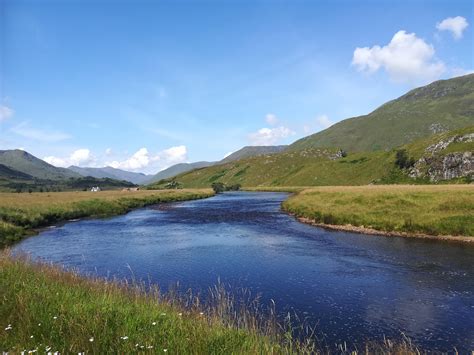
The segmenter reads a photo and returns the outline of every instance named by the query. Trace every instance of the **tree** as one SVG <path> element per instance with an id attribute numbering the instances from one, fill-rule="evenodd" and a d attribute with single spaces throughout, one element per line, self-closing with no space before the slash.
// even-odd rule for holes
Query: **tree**
<path id="1" fill-rule="evenodd" d="M 221 182 L 213 182 L 211 186 L 216 194 L 217 194 L 221 193 L 225 191 L 225 185 Z"/>
<path id="2" fill-rule="evenodd" d="M 401 149 L 396 151 L 396 156 L 395 165 L 396 165 L 401 169 L 406 169 L 412 167 L 415 163 L 415 159 L 413 158 L 409 158 L 407 151 L 405 149 Z"/>

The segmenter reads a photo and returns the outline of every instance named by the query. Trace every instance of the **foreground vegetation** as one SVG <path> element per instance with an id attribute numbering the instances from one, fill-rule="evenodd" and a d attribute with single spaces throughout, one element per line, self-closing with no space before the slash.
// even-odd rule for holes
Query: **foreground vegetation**
<path id="1" fill-rule="evenodd" d="M 337 187 L 321 187 L 304 189 L 283 203 L 283 209 L 300 217 L 305 217 L 318 223 L 330 225 L 349 225 L 368 228 L 386 232 L 395 232 L 418 233 L 435 235 L 474 236 L 474 185 L 439 185 L 423 186 L 401 185 Z"/>
<path id="2" fill-rule="evenodd" d="M 212 196 L 214 192 L 210 189 L 189 189 L 185 190 L 147 191 L 104 191 L 95 193 L 89 192 L 66 192 L 22 194 L 14 193 L 0 193 L 0 248 L 9 245 L 27 235 L 34 233 L 34 229 L 52 225 L 56 223 L 80 218 L 95 217 L 104 217 L 126 213 L 132 209 L 154 204 L 165 202 L 179 201 L 203 198 Z"/>
<path id="3" fill-rule="evenodd" d="M 246 354 L 269 353 L 280 354 L 303 353 L 329 353 L 328 349 L 319 351 L 312 340 L 296 340 L 288 327 L 280 326 L 275 319 L 273 312 L 263 314 L 255 302 L 242 303 L 220 285 L 211 290 L 209 300 L 203 304 L 196 296 L 181 297 L 174 293 L 163 295 L 156 286 L 145 292 L 144 285 L 90 278 L 84 278 L 75 273 L 49 265 L 33 263 L 25 259 L 11 257 L 6 251 L 0 255 L 0 299 L 0 351 L 16 353 L 34 351 L 41 353 L 129 353 L 212 354 Z M 408 342 L 394 344 L 387 340 L 382 344 L 367 344 L 359 353 L 414 354 L 419 352 Z M 348 347 L 341 346 L 337 353 L 358 354 L 349 351 Z"/>

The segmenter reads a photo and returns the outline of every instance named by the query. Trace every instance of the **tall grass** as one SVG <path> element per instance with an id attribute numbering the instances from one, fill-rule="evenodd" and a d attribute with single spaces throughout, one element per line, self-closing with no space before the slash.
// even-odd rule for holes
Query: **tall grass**
<path id="1" fill-rule="evenodd" d="M 163 294 L 157 286 L 148 286 L 141 283 L 128 283 L 124 281 L 108 281 L 94 277 L 85 278 L 72 271 L 66 271 L 58 267 L 42 263 L 34 263 L 24 258 L 14 258 L 5 250 L 0 256 L 0 351 L 15 353 L 34 351 L 41 353 L 136 353 L 205 354 L 323 354 L 331 351 L 318 348 L 312 338 L 295 337 L 291 327 L 277 322 L 273 308 L 266 311 L 246 293 L 240 298 L 220 284 L 209 291 L 210 297 L 204 302 L 190 292 L 183 295 L 174 292 Z M 386 341 L 382 343 L 369 343 L 360 350 L 343 345 L 333 351 L 342 354 L 375 353 L 386 354 L 415 354 L 419 352 L 408 340 L 397 343 Z"/>
<path id="2" fill-rule="evenodd" d="M 422 233 L 432 235 L 474 236 L 474 185 L 435 185 L 429 186 L 389 185 L 387 186 L 329 187 L 312 188 L 306 189 L 291 197 L 283 203 L 283 209 L 294 214 L 299 217 L 305 217 L 320 223 L 331 225 L 349 225 L 363 227 L 388 232 Z"/>
<path id="3" fill-rule="evenodd" d="M 189 200 L 210 197 L 213 193 L 211 189 L 189 189 L 185 190 L 149 191 L 111 191 L 95 193 L 87 192 L 65 192 L 24 194 L 10 193 L 0 193 L 0 248 L 11 244 L 27 235 L 33 234 L 35 229 L 73 219 L 93 217 L 106 217 L 125 213 L 135 208 L 166 202 Z"/>

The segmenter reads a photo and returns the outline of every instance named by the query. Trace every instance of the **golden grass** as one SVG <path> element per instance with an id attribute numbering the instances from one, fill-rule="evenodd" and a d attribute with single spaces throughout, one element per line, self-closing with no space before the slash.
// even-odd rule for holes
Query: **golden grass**
<path id="1" fill-rule="evenodd" d="M 388 232 L 401 232 L 439 235 L 474 236 L 474 185 L 374 185 L 372 186 L 352 186 L 307 188 L 299 192 L 283 203 L 283 208 L 299 217 L 304 217 L 319 223 L 331 225 L 349 225 L 368 228 Z"/>

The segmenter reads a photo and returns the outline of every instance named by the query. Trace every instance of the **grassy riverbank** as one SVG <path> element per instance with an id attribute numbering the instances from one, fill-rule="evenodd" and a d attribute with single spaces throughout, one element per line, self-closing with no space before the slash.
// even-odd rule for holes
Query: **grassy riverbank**
<path id="1" fill-rule="evenodd" d="M 96 193 L 86 192 L 61 192 L 39 193 L 0 193 L 0 248 L 11 244 L 27 235 L 34 233 L 34 229 L 73 219 L 95 217 L 106 217 L 125 213 L 133 209 L 159 203 L 188 200 L 209 197 L 213 195 L 212 189 L 184 189 L 182 190 L 138 191 L 104 191 Z"/>
<path id="2" fill-rule="evenodd" d="M 20 258 L 13 258 L 5 251 L 0 254 L 0 350 L 15 353 L 26 351 L 73 353 L 134 353 L 205 354 L 256 354 L 329 353 L 318 349 L 312 340 L 296 340 L 287 329 L 277 323 L 271 313 L 263 314 L 253 306 L 241 307 L 241 302 L 220 286 L 213 289 L 210 303 L 202 304 L 197 297 L 180 297 L 175 294 L 162 295 L 156 287 L 145 293 L 143 286 L 82 277 L 75 273 L 50 265 L 34 263 Z M 388 340 L 381 344 L 373 343 L 359 349 L 359 353 L 371 352 L 385 354 L 416 354 L 416 349 L 407 342 L 392 343 Z M 347 354 L 358 354 L 342 347 L 336 353 Z"/>
<path id="3" fill-rule="evenodd" d="M 331 226 L 341 226 L 348 225 L 386 232 L 396 232 L 412 234 L 424 234 L 436 236 L 446 235 L 474 237 L 474 185 L 431 185 L 423 186 L 401 185 L 380 185 L 378 186 L 332 187 L 309 188 L 298 192 L 283 203 L 283 209 L 299 217 L 303 217 L 315 222 Z"/>

